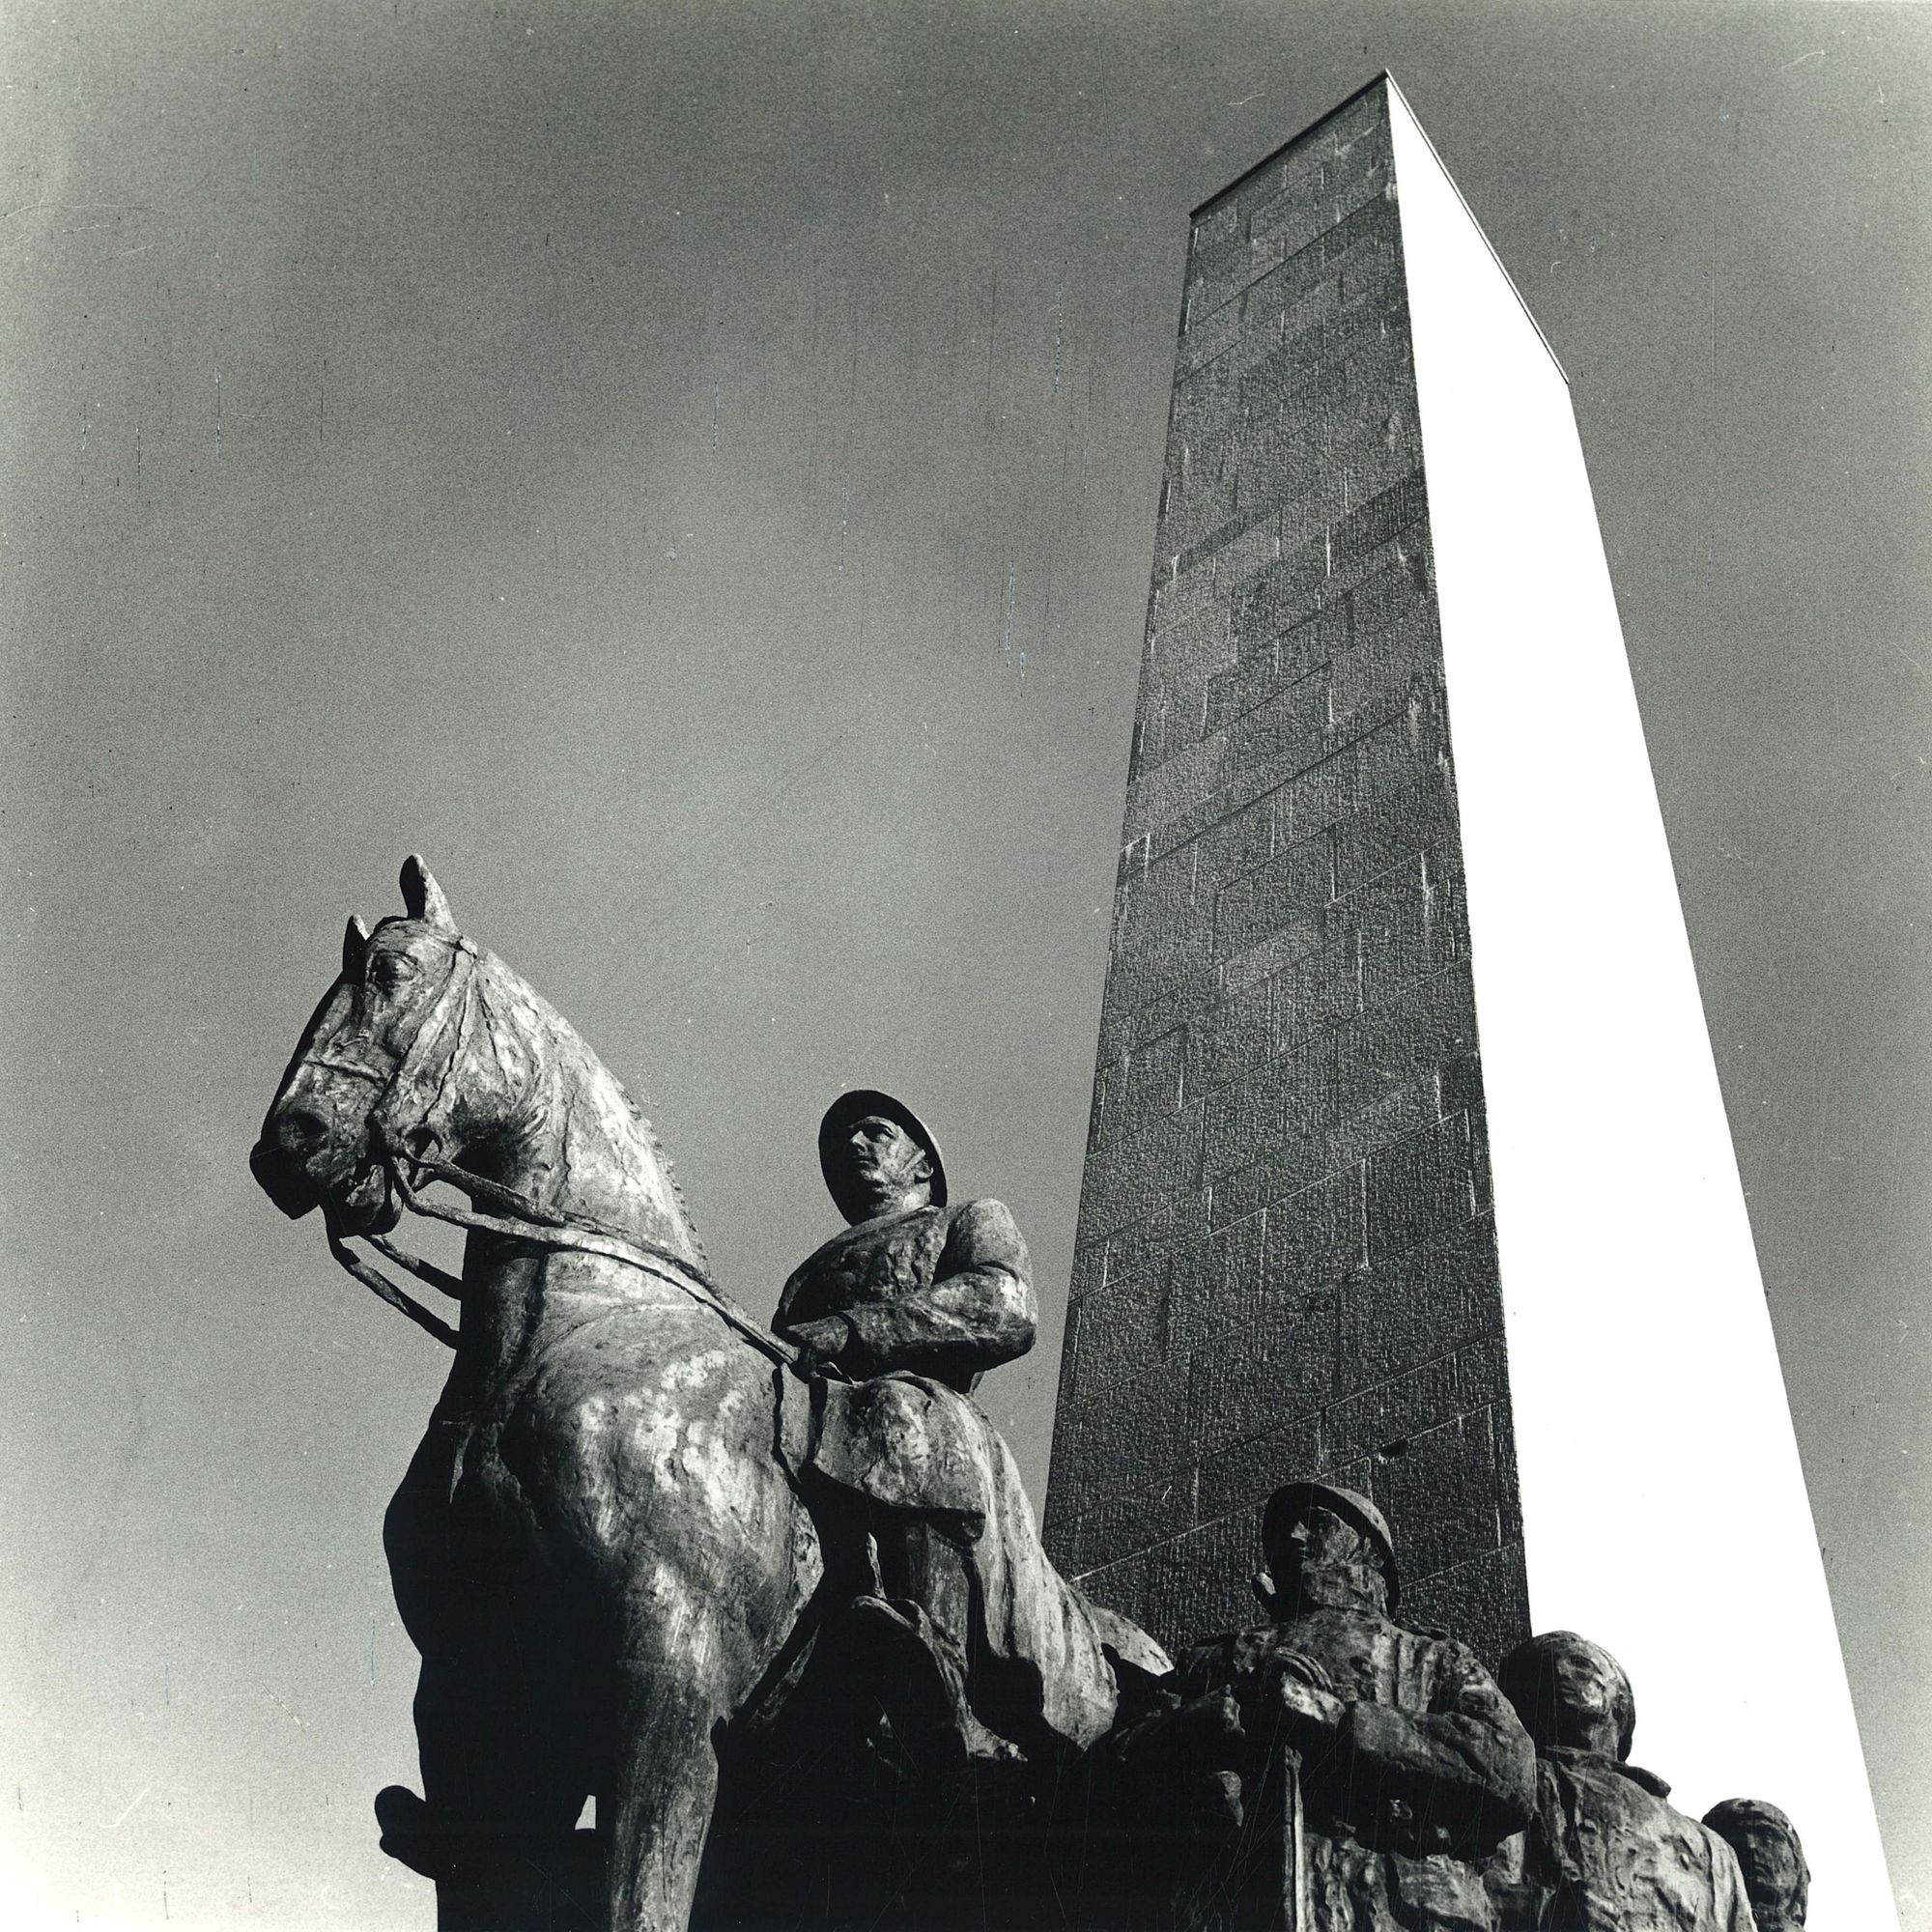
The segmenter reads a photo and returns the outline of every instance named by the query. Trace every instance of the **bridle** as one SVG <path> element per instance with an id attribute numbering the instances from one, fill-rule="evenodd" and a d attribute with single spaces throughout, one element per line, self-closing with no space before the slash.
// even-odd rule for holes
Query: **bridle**
<path id="1" fill-rule="evenodd" d="M 615 1230 L 544 1208 L 517 1191 L 428 1152 L 424 1122 L 443 1096 L 460 1054 L 473 1009 L 478 953 L 466 938 L 451 934 L 451 965 L 440 993 L 386 1081 L 375 1069 L 348 1062 L 323 1063 L 381 1086 L 367 1123 L 374 1155 L 395 1194 L 409 1211 L 463 1229 L 504 1236 L 536 1247 L 577 1252 L 614 1260 L 669 1285 L 717 1315 L 760 1351 L 781 1366 L 798 1367 L 801 1354 L 732 1306 L 703 1271 L 669 1249 L 639 1241 Z M 332 1209 L 324 1203 L 328 1251 L 341 1266 L 384 1301 L 454 1350 L 459 1332 L 349 1247 Z M 466 1292 L 462 1279 L 402 1249 L 383 1235 L 363 1237 L 391 1263 L 460 1302 Z M 427 1199 L 420 1190 L 434 1181 L 446 1183 L 499 1211 L 489 1213 Z M 395 1102 L 412 1092 L 434 1089 L 415 1124 L 400 1128 L 390 1117 Z M 445 1035 L 448 1045 L 432 1082 L 426 1070 L 434 1049 Z"/>

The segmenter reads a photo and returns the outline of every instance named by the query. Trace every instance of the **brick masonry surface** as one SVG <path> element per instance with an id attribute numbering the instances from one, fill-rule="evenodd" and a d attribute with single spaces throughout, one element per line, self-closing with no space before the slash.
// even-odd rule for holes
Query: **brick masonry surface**
<path id="1" fill-rule="evenodd" d="M 1386 91 L 1378 81 L 1206 207 L 1194 218 L 1049 1487 L 1045 1537 L 1059 1566 L 1170 1644 L 1259 1620 L 1251 1591 L 1261 1502 L 1282 1480 L 1321 1474 L 1374 1495 L 1395 1525 L 1407 1616 L 1448 1627 L 1492 1660 L 1529 1631 L 1460 843 Z"/>

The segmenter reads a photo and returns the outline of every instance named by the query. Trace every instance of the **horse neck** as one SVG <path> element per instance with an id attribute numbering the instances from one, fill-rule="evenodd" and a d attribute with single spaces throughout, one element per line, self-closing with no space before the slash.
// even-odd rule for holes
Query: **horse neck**
<path id="1" fill-rule="evenodd" d="M 551 1074 L 539 1131 L 528 1146 L 527 1164 L 532 1196 L 540 1205 L 570 1219 L 618 1231 L 650 1247 L 666 1250 L 701 1269 L 704 1256 L 668 1160 L 647 1120 L 633 1105 L 621 1085 L 581 1041 L 572 1037 L 573 1055 L 559 1055 Z"/>
<path id="2" fill-rule="evenodd" d="M 553 1214 L 630 1238 L 703 1268 L 704 1256 L 668 1162 L 648 1122 L 632 1103 L 621 1085 L 563 1017 L 493 958 L 483 978 L 475 1086 L 489 1115 L 478 1136 L 477 1168 Z"/>

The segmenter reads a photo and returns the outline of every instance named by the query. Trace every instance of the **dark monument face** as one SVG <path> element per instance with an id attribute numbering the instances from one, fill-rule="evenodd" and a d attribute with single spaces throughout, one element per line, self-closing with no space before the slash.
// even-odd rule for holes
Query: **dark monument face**
<path id="1" fill-rule="evenodd" d="M 929 1196 L 929 1161 L 908 1133 L 895 1122 L 869 1116 L 853 1129 L 845 1187 L 871 1211 L 860 1218 L 870 1218 L 897 1208 L 923 1206 Z"/>
<path id="2" fill-rule="evenodd" d="M 1529 1631 L 1501 1297 L 1435 555 L 1388 88 L 1377 82 L 1194 213 L 1055 1435 L 1046 1532 L 1057 1561 L 1172 1646 L 1243 1614 L 1255 1510 L 1289 1472 L 1310 1471 L 1374 1497 L 1402 1536 L 1410 1602 L 1493 1661 Z"/>
<path id="3" fill-rule="evenodd" d="M 1324 1604 L 1390 1611 L 1396 1599 L 1396 1570 L 1392 1539 L 1385 1520 L 1364 1496 L 1322 1484 L 1288 1485 L 1274 1493 L 1263 1520 L 1263 1547 L 1268 1569 L 1255 1582 L 1269 1611 L 1283 1620 Z"/>
<path id="4" fill-rule="evenodd" d="M 890 1095 L 866 1090 L 841 1095 L 826 1112 L 818 1135 L 821 1168 L 836 1205 L 849 1222 L 862 1222 L 896 1208 L 946 1203 L 944 1167 L 936 1142 L 919 1117 Z"/>

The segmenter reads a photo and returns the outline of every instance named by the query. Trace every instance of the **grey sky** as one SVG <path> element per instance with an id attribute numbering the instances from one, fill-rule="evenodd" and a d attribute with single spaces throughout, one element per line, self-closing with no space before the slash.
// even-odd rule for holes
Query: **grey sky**
<path id="1" fill-rule="evenodd" d="M 314 1229 L 283 1225 L 248 1181 L 244 1151 L 351 912 L 388 913 L 403 852 L 426 851 L 469 933 L 517 966 L 648 1099 L 722 1277 L 757 1309 L 832 1222 L 811 1155 L 817 1111 L 840 1084 L 885 1084 L 928 1113 L 961 1192 L 999 1192 L 1032 1239 L 1047 1318 L 1041 1347 L 984 1392 L 1042 1487 L 1189 208 L 1385 65 L 1393 70 L 1571 374 L 1906 1927 L 1932 1927 L 1932 1503 L 1927 899 L 1932 579 L 1926 205 L 1932 18 L 1918 6 L 845 6 L 79 3 L 10 9 L 0 196 L 7 858 L 0 1179 L 11 1350 L 0 1374 L 8 1586 L 0 1594 L 0 1858 L 36 1923 L 406 1927 L 431 1923 L 426 1887 L 377 1855 L 369 1797 L 412 1771 L 412 1656 L 388 1599 L 379 1518 L 440 1384 L 438 1351 L 330 1267 Z"/>

